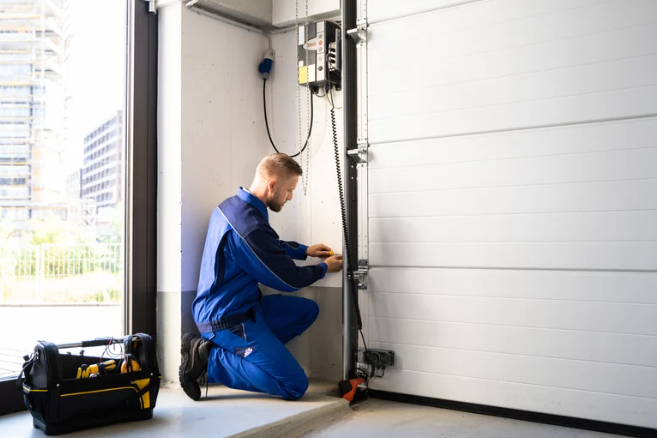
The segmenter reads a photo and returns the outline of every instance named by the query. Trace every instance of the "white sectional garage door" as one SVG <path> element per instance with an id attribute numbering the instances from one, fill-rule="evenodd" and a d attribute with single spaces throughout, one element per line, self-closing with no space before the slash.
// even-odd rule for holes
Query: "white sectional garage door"
<path id="1" fill-rule="evenodd" d="M 380 390 L 647 427 L 657 429 L 657 1 L 651 0 L 412 0 L 369 0 L 367 4 L 368 28 L 369 233 L 370 283 L 367 306 L 367 333 L 370 348 L 391 348 L 397 353 L 397 364 L 371 386 Z"/>

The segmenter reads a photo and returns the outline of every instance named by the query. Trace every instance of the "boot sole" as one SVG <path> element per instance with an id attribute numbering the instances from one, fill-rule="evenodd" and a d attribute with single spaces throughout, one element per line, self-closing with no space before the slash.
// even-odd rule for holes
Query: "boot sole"
<path id="1" fill-rule="evenodd" d="M 191 349 L 192 343 L 196 338 L 194 334 L 186 333 L 181 340 L 181 356 L 182 354 L 181 364 L 179 367 L 179 382 L 186 395 L 195 401 L 199 400 L 201 396 L 200 387 L 196 381 L 191 381 L 189 382 L 185 380 L 184 375 L 191 358 L 189 353 Z"/>

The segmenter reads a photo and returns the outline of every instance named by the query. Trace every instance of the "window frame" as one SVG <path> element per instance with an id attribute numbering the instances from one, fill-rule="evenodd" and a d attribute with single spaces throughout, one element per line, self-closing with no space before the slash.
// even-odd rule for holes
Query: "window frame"
<path id="1" fill-rule="evenodd" d="M 126 193 L 126 226 L 125 230 L 126 258 L 124 266 L 125 278 L 125 301 L 122 324 L 126 333 L 148 333 L 156 340 L 156 257 L 157 231 L 156 227 L 157 175 L 157 78 L 158 24 L 157 15 L 148 12 L 148 3 L 141 0 L 128 0 L 127 29 L 128 36 L 127 71 L 127 110 L 125 116 L 127 130 L 126 159 L 127 170 Z M 0 416 L 26 409 L 21 391 L 17 388 L 17 376 L 0 379 Z"/>

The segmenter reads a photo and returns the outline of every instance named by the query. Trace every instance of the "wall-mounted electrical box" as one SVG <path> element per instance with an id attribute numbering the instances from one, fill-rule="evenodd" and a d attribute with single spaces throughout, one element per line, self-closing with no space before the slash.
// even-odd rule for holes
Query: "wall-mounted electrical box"
<path id="1" fill-rule="evenodd" d="M 327 21 L 320 21 L 299 27 L 298 56 L 298 85 L 306 85 L 316 90 L 321 89 L 327 89 L 330 85 L 339 90 L 341 86 L 340 59 L 341 48 L 340 43 L 340 28 L 334 23 Z"/>

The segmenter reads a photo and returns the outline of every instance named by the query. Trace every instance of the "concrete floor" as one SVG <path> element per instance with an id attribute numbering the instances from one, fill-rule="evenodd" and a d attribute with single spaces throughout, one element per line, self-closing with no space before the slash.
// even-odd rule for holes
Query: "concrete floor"
<path id="1" fill-rule="evenodd" d="M 180 390 L 162 389 L 152 420 L 103 427 L 65 435 L 72 438 L 87 437 L 124 437 L 128 438 L 173 437 L 295 438 L 339 438 L 350 436 L 361 438 L 416 437 L 477 438 L 612 438 L 617 435 L 612 435 L 434 408 L 373 399 L 361 403 L 350 409 L 345 401 L 335 396 L 336 384 L 321 381 L 312 383 L 309 392 L 301 401 L 287 402 L 267 396 L 231 390 L 220 386 L 210 387 L 209 398 L 195 403 Z M 45 437 L 42 432 L 33 428 L 30 415 L 25 412 L 0 417 L 0 438 L 12 438 Z"/>
<path id="2" fill-rule="evenodd" d="M 422 406 L 371 399 L 354 407 L 353 412 L 347 417 L 327 427 L 316 427 L 301 436 L 308 438 L 335 438 L 347 436 L 362 438 L 388 438 L 403 437 L 434 438 L 438 437 L 453 438 L 599 438 L 613 438 L 618 436 L 614 435 L 533 423 Z"/>
<path id="3" fill-rule="evenodd" d="M 350 414 L 348 404 L 344 399 L 326 395 L 336 388 L 335 383 L 321 382 L 313 382 L 306 396 L 300 401 L 290 402 L 263 395 L 231 390 L 220 386 L 210 387 L 208 399 L 202 399 L 198 402 L 191 401 L 181 390 L 162 389 L 158 398 L 153 419 L 144 421 L 127 423 L 82 431 L 64 435 L 71 438 L 92 437 L 161 438 L 176 437 L 223 437 L 256 438 L 291 436 L 298 436 L 313 427 L 333 421 Z M 0 417 L 0 438 L 21 438 L 36 437 L 41 438 L 45 436 L 41 431 L 33 428 L 30 414 L 25 412 Z"/>

